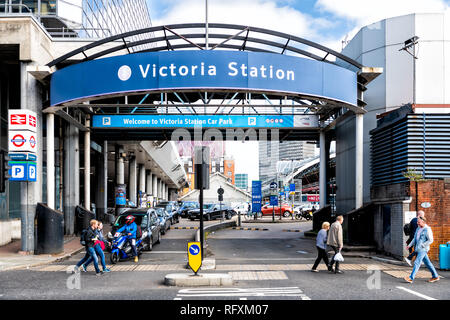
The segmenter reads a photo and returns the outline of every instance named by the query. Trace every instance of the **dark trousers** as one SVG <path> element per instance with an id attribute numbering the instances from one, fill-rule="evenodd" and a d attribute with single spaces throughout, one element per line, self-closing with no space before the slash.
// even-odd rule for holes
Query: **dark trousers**
<path id="1" fill-rule="evenodd" d="M 339 248 L 334 246 L 330 246 L 334 251 L 335 254 L 334 255 L 329 266 L 331 267 L 329 268 L 332 268 L 334 263 L 336 263 L 335 269 L 336 271 L 339 270 L 339 261 L 335 261 L 334 259 L 335 255 L 339 252 Z"/>
<path id="2" fill-rule="evenodd" d="M 328 269 L 329 267 L 329 263 L 328 256 L 326 250 L 321 248 L 317 246 L 316 247 L 318 251 L 318 256 L 312 268 L 313 270 L 317 270 L 316 269 L 322 259 L 327 266 Z"/>

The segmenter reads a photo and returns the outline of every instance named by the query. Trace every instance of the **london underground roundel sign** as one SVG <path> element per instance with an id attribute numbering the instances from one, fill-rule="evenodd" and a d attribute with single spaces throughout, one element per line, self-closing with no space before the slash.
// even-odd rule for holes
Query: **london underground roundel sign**
<path id="1" fill-rule="evenodd" d="M 23 146 L 24 145 L 26 141 L 23 135 L 19 134 L 15 134 L 11 141 L 14 146 L 19 148 Z"/>

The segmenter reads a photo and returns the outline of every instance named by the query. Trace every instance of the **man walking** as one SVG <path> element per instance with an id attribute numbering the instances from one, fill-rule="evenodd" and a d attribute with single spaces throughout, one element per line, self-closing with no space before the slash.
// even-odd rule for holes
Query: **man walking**
<path id="1" fill-rule="evenodd" d="M 327 243 L 334 251 L 334 255 L 329 266 L 329 271 L 333 273 L 333 264 L 336 263 L 334 271 L 336 273 L 341 274 L 344 272 L 339 269 L 339 261 L 335 261 L 335 255 L 341 251 L 343 247 L 343 233 L 342 224 L 344 219 L 342 215 L 338 215 L 336 220 L 331 226 L 329 231 Z"/>
<path id="2" fill-rule="evenodd" d="M 90 223 L 90 227 L 88 227 L 85 236 L 85 241 L 86 253 L 84 257 L 78 262 L 74 270 L 74 271 L 78 271 L 79 267 L 91 258 L 93 260 L 96 273 L 96 275 L 101 275 L 101 273 L 98 264 L 98 260 L 97 255 L 94 248 L 94 243 L 98 240 L 98 236 L 96 232 L 96 230 L 98 226 L 98 221 L 96 220 L 91 220 Z"/>
<path id="3" fill-rule="evenodd" d="M 414 238 L 416 231 L 418 227 L 418 220 L 420 217 L 424 217 L 425 215 L 424 211 L 420 210 L 416 213 L 416 217 L 411 220 L 409 224 L 409 237 L 406 242 L 407 246 L 411 243 Z M 414 247 L 414 252 L 413 249 L 414 246 L 410 246 L 409 251 L 409 256 L 405 258 L 405 260 L 409 266 L 412 266 L 413 258 L 416 257 L 417 253 Z"/>
<path id="4" fill-rule="evenodd" d="M 413 246 L 415 247 L 415 252 L 417 252 L 417 256 L 415 260 L 413 270 L 410 276 L 403 279 L 408 283 L 412 283 L 421 265 L 422 261 L 432 274 L 432 278 L 428 282 L 435 282 L 439 280 L 439 276 L 436 271 L 427 254 L 430 249 L 430 245 L 434 242 L 433 235 L 431 228 L 427 225 L 425 217 L 419 217 L 417 221 L 418 221 L 418 227 L 416 231 L 415 235 L 411 243 L 407 246 L 407 250 L 408 249 Z"/>

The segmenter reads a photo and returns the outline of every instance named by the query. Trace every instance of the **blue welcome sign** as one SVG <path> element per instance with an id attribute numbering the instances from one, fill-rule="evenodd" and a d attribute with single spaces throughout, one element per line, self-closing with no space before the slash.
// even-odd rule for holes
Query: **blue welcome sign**
<path id="1" fill-rule="evenodd" d="M 252 212 L 259 212 L 261 211 L 262 191 L 262 185 L 261 181 L 252 181 Z"/>
<path id="2" fill-rule="evenodd" d="M 357 76 L 355 72 L 326 62 L 303 58 L 270 53 L 210 50 L 192 51 L 151 52 L 138 53 L 94 60 L 72 65 L 57 71 L 53 74 L 51 80 L 50 101 L 52 106 L 80 102 L 85 99 L 145 92 L 184 89 L 223 89 L 266 92 L 277 92 L 323 98 L 355 106 L 357 105 Z"/>

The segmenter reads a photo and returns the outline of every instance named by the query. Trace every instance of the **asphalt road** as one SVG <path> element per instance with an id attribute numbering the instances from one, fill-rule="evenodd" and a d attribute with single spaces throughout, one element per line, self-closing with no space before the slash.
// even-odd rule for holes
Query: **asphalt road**
<path id="1" fill-rule="evenodd" d="M 306 222 L 259 224 L 247 224 L 243 223 L 243 227 L 270 229 L 265 231 L 257 231 L 228 229 L 217 231 L 208 235 L 208 256 L 216 260 L 216 270 L 200 271 L 204 273 L 233 273 L 237 280 L 232 287 L 213 288 L 209 287 L 195 288 L 167 287 L 163 282 L 165 275 L 169 273 L 186 273 L 191 272 L 185 268 L 187 261 L 186 249 L 187 241 L 191 240 L 196 230 L 169 230 L 159 245 L 155 245 L 153 251 L 143 253 L 137 264 L 131 261 L 121 262 L 114 267 L 112 272 L 97 277 L 93 271 L 71 274 L 72 267 L 83 257 L 84 253 L 77 254 L 68 260 L 46 267 L 23 270 L 0 272 L 0 299 L 39 300 L 67 299 L 112 300 L 120 299 L 143 300 L 307 300 L 420 300 L 434 299 L 445 300 L 450 299 L 450 272 L 438 272 L 446 277 L 435 283 L 428 283 L 426 278 L 417 279 L 412 285 L 384 271 L 366 271 L 369 266 L 380 266 L 380 263 L 370 259 L 347 257 L 342 266 L 355 266 L 355 270 L 345 270 L 345 274 L 331 274 L 324 270 L 313 274 L 309 269 L 316 256 L 315 241 L 303 238 L 302 232 L 289 232 L 285 230 L 299 230 L 306 231 L 311 229 L 311 223 Z M 198 226 L 198 221 L 193 222 L 183 219 L 176 227 L 191 226 Z M 204 225 L 219 222 L 211 220 Z M 392 272 L 397 272 L 392 264 Z M 126 268 L 137 270 L 131 271 Z"/>

